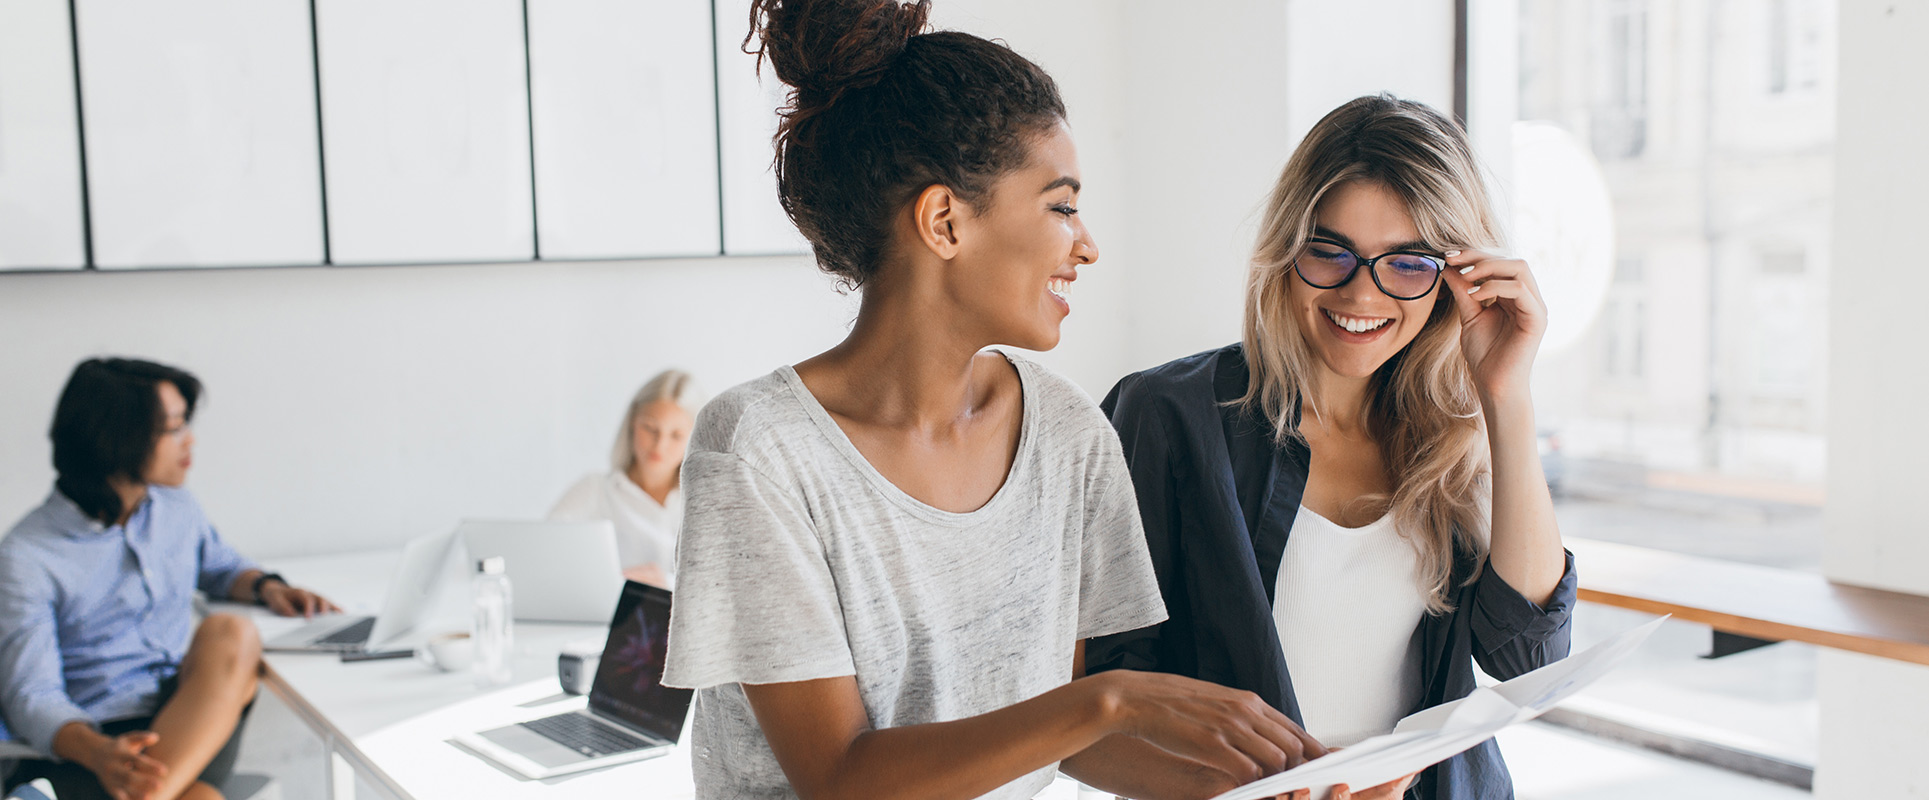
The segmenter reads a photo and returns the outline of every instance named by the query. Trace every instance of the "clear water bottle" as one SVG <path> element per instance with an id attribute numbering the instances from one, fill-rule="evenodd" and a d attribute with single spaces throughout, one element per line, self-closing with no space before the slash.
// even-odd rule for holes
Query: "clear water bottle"
<path id="1" fill-rule="evenodd" d="M 476 679 L 478 686 L 486 687 L 504 684 L 512 680 L 511 657 L 513 646 L 513 612 L 511 584 L 506 574 L 503 557 L 495 556 L 478 560 L 472 584 L 475 614 L 474 629 Z"/>

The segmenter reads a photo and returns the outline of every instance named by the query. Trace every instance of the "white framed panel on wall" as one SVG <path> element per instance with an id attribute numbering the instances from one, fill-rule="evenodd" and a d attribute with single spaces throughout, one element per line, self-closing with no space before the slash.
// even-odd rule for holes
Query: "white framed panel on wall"
<path id="1" fill-rule="evenodd" d="M 521 0 L 315 0 L 330 245 L 333 263 L 430 263 L 526 260 L 535 257 L 535 228 L 530 169 L 527 76 Z"/>
<path id="2" fill-rule="evenodd" d="M 312 265 L 324 262 L 322 209 L 309 9 L 306 0 L 89 0 L 76 5 L 95 266 L 103 268 Z"/>
<path id="3" fill-rule="evenodd" d="M 732 255 L 791 254 L 809 252 L 809 246 L 779 206 L 772 164 L 772 139 L 778 120 L 776 109 L 782 104 L 787 89 L 767 64 L 759 76 L 755 57 L 742 51 L 748 24 L 750 4 L 747 0 L 715 0 L 717 63 L 724 254 Z"/>
<path id="4" fill-rule="evenodd" d="M 717 255 L 721 249 L 711 5 L 700 0 L 528 0 L 529 50 L 539 244 L 543 259 Z"/>
<path id="5" fill-rule="evenodd" d="M 78 269 L 87 266 L 79 124 L 68 0 L 5 0 L 0 3 L 0 269 Z"/>

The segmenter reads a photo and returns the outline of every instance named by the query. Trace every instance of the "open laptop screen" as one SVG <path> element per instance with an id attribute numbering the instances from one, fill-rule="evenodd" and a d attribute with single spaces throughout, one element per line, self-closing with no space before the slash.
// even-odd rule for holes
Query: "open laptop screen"
<path id="1" fill-rule="evenodd" d="M 671 606 L 670 591 L 630 580 L 624 587 L 592 686 L 589 700 L 591 708 L 600 715 L 671 742 L 677 742 L 693 696 L 692 690 L 663 687 L 661 681 L 665 666 Z"/>

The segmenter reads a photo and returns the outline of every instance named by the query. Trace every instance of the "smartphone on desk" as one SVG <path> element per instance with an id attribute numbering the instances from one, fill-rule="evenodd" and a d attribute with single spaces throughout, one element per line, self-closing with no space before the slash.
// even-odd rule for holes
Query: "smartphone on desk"
<path id="1" fill-rule="evenodd" d="M 343 651 L 340 656 L 340 661 L 344 663 L 407 658 L 413 657 L 416 652 L 412 649 L 403 649 L 399 650 L 377 651 Z"/>

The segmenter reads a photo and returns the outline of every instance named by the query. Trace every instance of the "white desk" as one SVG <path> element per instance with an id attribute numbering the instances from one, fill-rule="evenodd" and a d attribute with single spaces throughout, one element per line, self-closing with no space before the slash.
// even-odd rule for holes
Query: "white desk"
<path id="1" fill-rule="evenodd" d="M 440 673 L 412 659 L 343 663 L 333 654 L 269 653 L 262 683 L 297 713 L 323 741 L 331 763 L 329 795 L 338 800 L 355 798 L 356 777 L 391 800 L 433 800 L 439 798 L 508 798 L 623 797 L 670 800 L 693 797 L 687 725 L 683 745 L 660 758 L 540 781 L 525 780 L 451 743 L 455 735 L 583 707 L 585 698 L 562 696 L 555 674 L 557 657 L 564 642 L 605 636 L 604 626 L 517 623 L 512 683 L 495 690 L 476 689 L 471 673 Z M 273 565 L 297 585 L 315 589 L 346 608 L 375 610 L 400 551 L 279 560 Z M 1062 777 L 1039 797 L 1072 800 L 1077 796 L 1077 785 Z M 254 612 L 266 635 L 289 624 Z"/>

